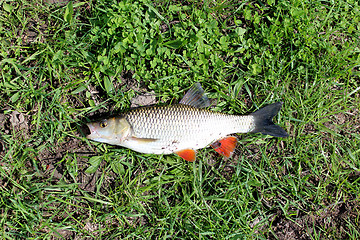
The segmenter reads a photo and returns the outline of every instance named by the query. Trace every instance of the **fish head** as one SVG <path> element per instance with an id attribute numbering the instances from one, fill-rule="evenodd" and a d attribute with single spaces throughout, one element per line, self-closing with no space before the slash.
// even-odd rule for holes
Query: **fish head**
<path id="1" fill-rule="evenodd" d="M 126 139 L 131 135 L 131 127 L 127 120 L 123 117 L 119 118 L 112 117 L 114 118 L 103 119 L 97 122 L 88 123 L 87 125 L 91 133 L 86 137 L 94 141 L 106 143 L 115 145 L 119 145 Z"/>

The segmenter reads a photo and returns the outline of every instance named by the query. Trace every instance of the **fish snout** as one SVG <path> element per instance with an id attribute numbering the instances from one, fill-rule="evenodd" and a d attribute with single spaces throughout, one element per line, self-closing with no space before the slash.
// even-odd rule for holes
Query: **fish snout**
<path id="1" fill-rule="evenodd" d="M 92 139 L 97 138 L 99 137 L 99 133 L 96 130 L 96 128 L 93 123 L 87 123 L 86 125 L 88 130 L 86 136 L 88 139 Z"/>

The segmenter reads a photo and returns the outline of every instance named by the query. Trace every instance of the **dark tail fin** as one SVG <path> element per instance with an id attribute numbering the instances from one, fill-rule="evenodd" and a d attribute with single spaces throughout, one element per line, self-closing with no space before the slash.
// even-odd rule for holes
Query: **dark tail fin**
<path id="1" fill-rule="evenodd" d="M 251 114 L 254 118 L 255 122 L 255 129 L 251 132 L 259 132 L 266 135 L 269 135 L 277 137 L 287 137 L 289 136 L 284 129 L 283 129 L 279 126 L 274 124 L 272 120 L 275 115 L 279 112 L 283 103 L 284 102 L 278 102 L 266 106 L 262 108 Z"/>

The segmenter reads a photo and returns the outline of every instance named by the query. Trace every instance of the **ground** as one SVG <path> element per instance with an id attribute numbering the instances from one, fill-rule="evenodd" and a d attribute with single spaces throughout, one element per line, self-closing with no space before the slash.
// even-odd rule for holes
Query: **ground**
<path id="1" fill-rule="evenodd" d="M 360 123 L 359 39 L 359 7 L 356 1 L 342 2 L 335 6 L 318 1 L 307 3 L 293 0 L 290 5 L 286 1 L 248 2 L 157 2 L 135 1 L 130 4 L 103 1 L 93 2 L 2 2 L 0 31 L 1 44 L 0 146 L 1 236 L 5 238 L 90 239 L 160 238 L 233 239 L 251 238 L 270 239 L 358 239 L 360 235 L 359 223 L 360 167 Z M 126 149 L 93 142 L 86 139 L 86 122 L 122 112 L 134 107 L 177 103 L 194 81 L 201 83 L 212 102 L 211 109 L 232 114 L 246 114 L 276 101 L 284 101 L 282 109 L 274 121 L 286 129 L 290 136 L 286 140 L 257 134 L 233 134 L 240 140 L 232 158 L 224 159 L 210 148 L 199 150 L 196 163 L 189 163 L 174 155 L 146 155 Z"/>

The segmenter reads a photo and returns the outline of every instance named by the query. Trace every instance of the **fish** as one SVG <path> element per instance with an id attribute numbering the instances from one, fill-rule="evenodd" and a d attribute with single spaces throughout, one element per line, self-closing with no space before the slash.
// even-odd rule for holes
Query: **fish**
<path id="1" fill-rule="evenodd" d="M 260 133 L 277 137 L 288 137 L 287 132 L 279 126 L 273 123 L 272 119 L 280 110 L 283 103 L 277 102 L 266 106 L 248 115 L 232 115 L 224 113 L 212 111 L 207 109 L 210 105 L 210 101 L 199 83 L 194 83 L 178 104 L 162 106 L 146 106 L 133 109 L 122 113 L 117 116 L 110 117 L 96 122 L 87 123 L 90 133 L 87 138 L 94 141 L 125 147 L 137 152 L 148 154 L 176 154 L 185 160 L 192 162 L 196 160 L 196 150 L 204 148 L 210 145 L 218 153 L 227 158 L 231 157 L 236 147 L 237 141 L 237 137 L 230 135 L 236 133 Z"/>

